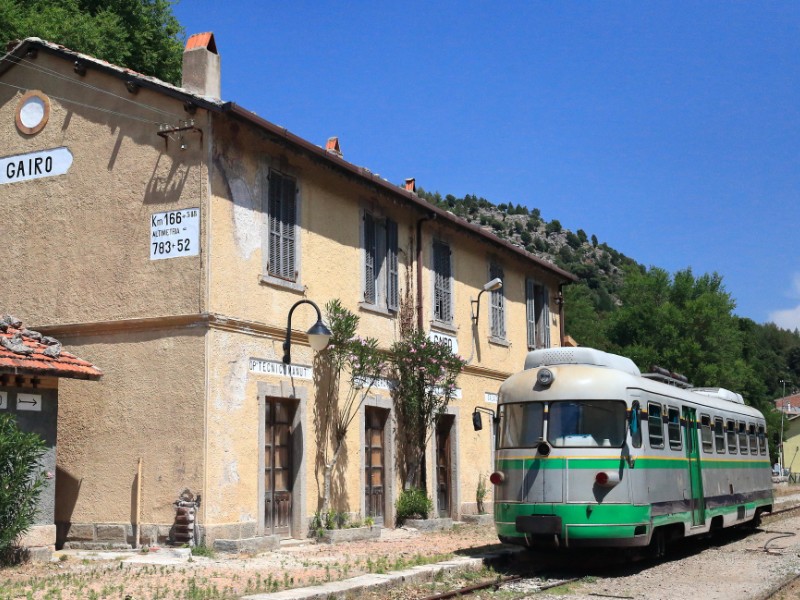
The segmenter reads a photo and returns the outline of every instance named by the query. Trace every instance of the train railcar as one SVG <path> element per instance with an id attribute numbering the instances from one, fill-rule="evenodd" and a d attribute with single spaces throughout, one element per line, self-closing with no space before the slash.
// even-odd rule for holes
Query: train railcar
<path id="1" fill-rule="evenodd" d="M 673 539 L 712 532 L 725 527 L 758 523 L 761 514 L 772 510 L 773 498 L 765 419 L 759 411 L 744 404 L 741 395 L 720 388 L 690 388 L 666 372 L 642 375 L 631 359 L 588 348 L 558 348 L 529 352 L 523 371 L 508 378 L 500 388 L 495 426 L 495 472 L 489 477 L 494 487 L 494 517 L 500 541 L 531 547 L 646 547 L 657 556 L 663 553 L 667 543 Z M 481 416 L 472 415 L 478 429 Z"/>

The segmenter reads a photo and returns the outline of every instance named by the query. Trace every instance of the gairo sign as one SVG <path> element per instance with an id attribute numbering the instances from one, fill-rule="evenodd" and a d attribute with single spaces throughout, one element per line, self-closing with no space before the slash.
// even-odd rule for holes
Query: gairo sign
<path id="1" fill-rule="evenodd" d="M 40 151 L 31 153 L 0 158 L 0 184 L 14 183 L 24 181 L 66 174 L 73 162 L 73 155 L 65 146 L 55 149 Z"/>

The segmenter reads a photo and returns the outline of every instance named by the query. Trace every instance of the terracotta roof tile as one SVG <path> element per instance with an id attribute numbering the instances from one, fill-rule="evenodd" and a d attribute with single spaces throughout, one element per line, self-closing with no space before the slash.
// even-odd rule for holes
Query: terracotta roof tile
<path id="1" fill-rule="evenodd" d="M 4 316 L 0 321 L 0 373 L 25 374 L 83 379 L 99 379 L 103 373 L 90 363 L 62 350 L 60 342 L 54 338 L 41 335 L 37 332 L 25 329 L 20 321 L 9 316 Z"/>
<path id="2" fill-rule="evenodd" d="M 216 45 L 212 31 L 203 33 L 193 34 L 187 41 L 185 51 L 191 50 L 197 48 L 206 48 L 211 52 L 216 54 L 217 52 Z"/>

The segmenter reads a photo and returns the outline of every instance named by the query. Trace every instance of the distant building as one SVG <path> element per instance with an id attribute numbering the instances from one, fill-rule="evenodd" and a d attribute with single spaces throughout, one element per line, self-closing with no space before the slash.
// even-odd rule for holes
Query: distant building
<path id="1" fill-rule="evenodd" d="M 0 246 L 3 273 L 0 306 L 12 307 L 28 322 L 103 366 L 105 375 L 98 385 L 61 384 L 55 521 L 59 524 L 59 543 L 88 547 L 135 543 L 134 520 L 141 513 L 143 543 L 174 539 L 176 504 L 182 497 L 198 504 L 194 532 L 210 546 L 264 548 L 282 537 L 306 537 L 320 497 L 314 417 L 316 393 L 312 352 L 303 332 L 316 320 L 311 307 L 301 305 L 293 316 L 292 365 L 280 362 L 289 311 L 302 298 L 322 306 L 335 297 L 361 317 L 360 335 L 376 337 L 385 350 L 398 338 L 398 308 L 405 297 L 415 304 L 419 327 L 470 360 L 448 412 L 441 417 L 427 452 L 428 484 L 437 514 L 456 517 L 475 511 L 478 479 L 491 470 L 491 427 L 474 433 L 469 416 L 476 406 L 494 408 L 501 380 L 521 369 L 528 349 L 562 345 L 562 285 L 576 279 L 570 274 L 418 198 L 411 178 L 401 188 L 346 160 L 337 137 L 320 147 L 220 97 L 220 61 L 213 34 L 191 36 L 185 51 L 182 89 L 35 38 L 23 41 L 0 60 L 0 176 L 5 230 L 16 237 Z M 394 414 L 388 389 L 375 389 L 347 438 L 347 449 L 334 480 L 334 506 L 393 527 L 398 488 Z M 473 302 L 491 279 L 501 278 L 502 288 L 482 294 L 479 319 L 473 327 Z M 265 95 L 283 84 L 262 73 Z"/>

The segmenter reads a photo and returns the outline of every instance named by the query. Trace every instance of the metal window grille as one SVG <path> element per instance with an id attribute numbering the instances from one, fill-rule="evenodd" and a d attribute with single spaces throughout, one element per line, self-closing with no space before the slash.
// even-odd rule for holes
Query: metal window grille
<path id="1" fill-rule="evenodd" d="M 368 303 L 375 304 L 377 299 L 377 288 L 376 281 L 377 271 L 376 267 L 377 263 L 377 253 L 376 242 L 375 221 L 370 213 L 365 213 L 364 218 L 364 230 L 365 278 L 364 301 Z"/>
<path id="2" fill-rule="evenodd" d="M 490 334 L 496 338 L 505 339 L 506 335 L 505 326 L 505 314 L 504 291 L 503 286 L 499 289 L 491 292 L 490 301 Z M 490 266 L 489 280 L 499 278 L 502 280 L 504 276 L 502 267 L 492 262 Z"/>
<path id="3" fill-rule="evenodd" d="M 434 241 L 433 248 L 434 278 L 434 318 L 439 321 L 447 323 L 452 322 L 452 290 L 451 267 L 451 254 L 449 245 L 440 241 Z"/>

